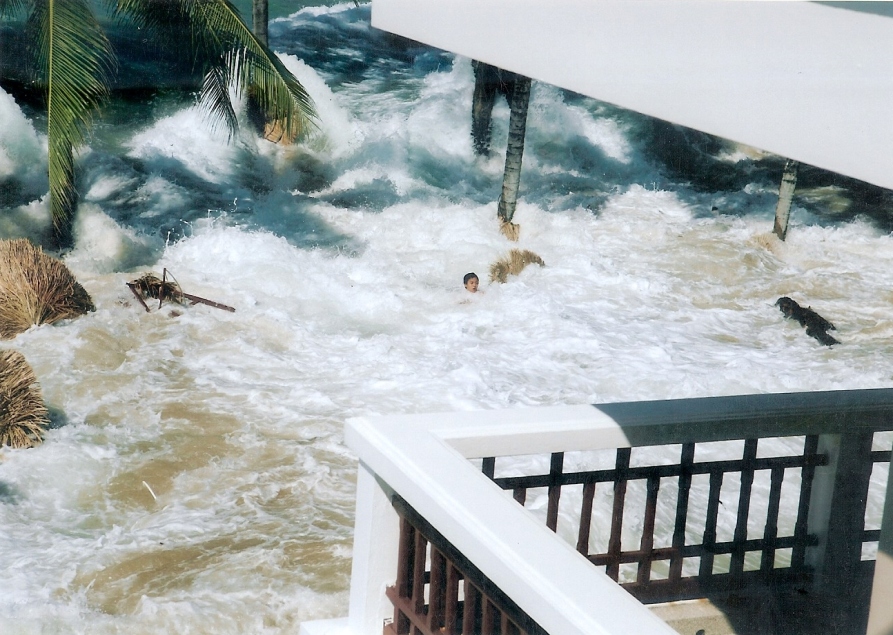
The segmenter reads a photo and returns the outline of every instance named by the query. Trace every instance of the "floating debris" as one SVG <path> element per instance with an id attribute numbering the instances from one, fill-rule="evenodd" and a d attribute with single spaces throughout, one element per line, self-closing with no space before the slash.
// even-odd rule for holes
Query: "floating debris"
<path id="1" fill-rule="evenodd" d="M 529 264 L 537 264 L 541 266 L 546 266 L 541 257 L 529 250 L 524 250 L 512 249 L 508 255 L 490 265 L 490 282 L 497 281 L 501 283 L 505 283 L 509 275 L 517 275 Z"/>
<path id="2" fill-rule="evenodd" d="M 91 298 L 62 262 L 44 253 L 40 247 L 36 246 L 26 239 L 0 240 L 0 339 L 10 339 L 36 325 L 51 324 L 60 320 L 78 317 L 96 309 Z"/>
<path id="3" fill-rule="evenodd" d="M 44 404 L 39 386 L 34 372 L 21 353 L 13 350 L 0 351 L 0 446 L 10 446 L 14 448 L 23 448 L 34 447 L 43 441 L 45 431 L 49 424 L 48 410 Z"/>
<path id="4" fill-rule="evenodd" d="M 150 272 L 133 281 L 126 283 L 130 290 L 147 312 L 151 311 L 145 299 L 155 299 L 159 301 L 158 308 L 160 309 L 165 299 L 182 305 L 188 302 L 192 305 L 199 303 L 235 313 L 235 308 L 204 298 L 183 292 L 179 284 L 173 276 L 168 281 L 169 271 L 165 268 L 161 279 Z"/>

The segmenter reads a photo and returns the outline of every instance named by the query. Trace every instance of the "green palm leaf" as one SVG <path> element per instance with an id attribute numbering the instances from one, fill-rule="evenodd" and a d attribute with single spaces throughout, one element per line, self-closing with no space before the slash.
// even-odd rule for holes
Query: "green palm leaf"
<path id="1" fill-rule="evenodd" d="M 27 0 L 0 0 L 0 19 L 9 16 L 14 16 L 25 8 L 27 4 Z"/>
<path id="2" fill-rule="evenodd" d="M 92 113 L 108 95 L 107 81 L 114 64 L 110 45 L 86 1 L 82 0 L 36 0 L 28 22 L 37 65 L 38 81 L 46 90 L 49 174 L 51 209 L 56 236 L 67 241 L 73 207 L 76 202 L 73 174 L 73 150 L 82 144 L 92 120 Z"/>
<path id="3" fill-rule="evenodd" d="M 148 2 L 144 0 L 115 0 L 115 11 L 120 15 L 127 15 L 139 26 L 163 31 L 164 27 L 178 20 L 190 25 L 193 45 L 207 62 L 205 78 L 200 102 L 207 112 L 234 132 L 237 124 L 229 99 L 229 86 L 235 87 L 241 94 L 249 93 L 268 119 L 280 123 L 286 136 L 296 138 L 314 126 L 313 120 L 316 116 L 312 100 L 303 87 L 274 54 L 258 40 L 242 20 L 234 6 L 227 0 L 177 0 L 173 2 Z"/>

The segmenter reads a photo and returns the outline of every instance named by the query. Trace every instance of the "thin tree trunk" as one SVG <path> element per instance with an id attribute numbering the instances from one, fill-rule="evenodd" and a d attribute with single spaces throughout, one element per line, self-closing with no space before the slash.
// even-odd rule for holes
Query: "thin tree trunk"
<path id="1" fill-rule="evenodd" d="M 775 213 L 774 232 L 780 240 L 784 241 L 787 233 L 792 200 L 796 185 L 797 179 L 799 162 L 787 159 L 785 166 L 780 188 L 778 201 Z"/>
<path id="2" fill-rule="evenodd" d="M 509 101 L 511 111 L 509 125 L 505 167 L 502 190 L 498 207 L 498 216 L 505 223 L 510 223 L 515 211 L 518 194 L 526 128 L 526 121 L 531 85 L 531 79 L 520 77 L 514 84 Z"/>
<path id="3" fill-rule="evenodd" d="M 252 31 L 255 36 L 264 46 L 268 46 L 268 0 L 252 0 Z M 248 120 L 260 136 L 265 136 L 266 132 L 267 122 L 265 114 L 262 110 L 253 92 L 249 90 L 247 96 L 247 114 Z"/>
<path id="4" fill-rule="evenodd" d="M 253 0 L 252 11 L 252 29 L 254 34 L 264 46 L 268 46 L 268 0 Z"/>

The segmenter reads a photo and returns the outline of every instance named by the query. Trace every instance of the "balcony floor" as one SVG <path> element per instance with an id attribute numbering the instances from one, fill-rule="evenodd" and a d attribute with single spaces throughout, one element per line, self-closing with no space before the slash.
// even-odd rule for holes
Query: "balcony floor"
<path id="1" fill-rule="evenodd" d="M 866 575 L 851 595 L 836 601 L 826 594 L 804 589 L 774 593 L 770 590 L 743 594 L 649 605 L 650 609 L 681 635 L 813 635 L 817 634 L 844 635 L 865 632 L 871 589 L 871 575 Z"/>

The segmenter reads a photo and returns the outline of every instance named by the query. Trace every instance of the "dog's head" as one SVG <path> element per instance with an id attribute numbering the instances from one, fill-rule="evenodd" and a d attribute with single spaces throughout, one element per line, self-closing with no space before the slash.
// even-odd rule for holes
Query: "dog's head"
<path id="1" fill-rule="evenodd" d="M 795 301 L 788 297 L 781 297 L 776 301 L 775 305 L 779 307 L 783 314 L 787 317 L 791 317 L 800 307 Z"/>

